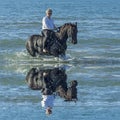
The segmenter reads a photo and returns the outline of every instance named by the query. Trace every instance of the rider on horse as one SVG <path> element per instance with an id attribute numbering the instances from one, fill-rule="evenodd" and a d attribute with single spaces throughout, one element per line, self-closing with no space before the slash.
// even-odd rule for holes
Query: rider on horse
<path id="1" fill-rule="evenodd" d="M 43 42 L 43 52 L 47 52 L 48 50 L 48 45 L 51 33 L 55 32 L 52 30 L 56 29 L 56 27 L 52 18 L 51 19 L 52 12 L 52 8 L 51 10 L 50 8 L 46 10 L 46 15 L 47 16 L 43 17 L 42 22 L 42 33 L 44 37 Z"/>

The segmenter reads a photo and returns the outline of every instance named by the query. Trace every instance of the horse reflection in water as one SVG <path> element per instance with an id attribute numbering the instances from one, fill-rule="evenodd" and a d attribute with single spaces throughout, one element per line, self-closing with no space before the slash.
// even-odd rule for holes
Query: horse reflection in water
<path id="1" fill-rule="evenodd" d="M 34 90 L 41 90 L 42 95 L 42 99 L 41 103 L 42 107 L 45 107 L 46 109 L 46 114 L 51 114 L 52 112 L 53 103 L 56 95 L 57 95 L 64 99 L 64 101 L 75 101 L 76 103 L 77 99 L 77 82 L 76 80 L 72 80 L 70 83 L 70 85 L 67 84 L 67 74 L 65 73 L 65 69 L 63 68 L 44 69 L 32 68 L 28 73 L 26 77 L 26 81 L 29 87 Z"/>

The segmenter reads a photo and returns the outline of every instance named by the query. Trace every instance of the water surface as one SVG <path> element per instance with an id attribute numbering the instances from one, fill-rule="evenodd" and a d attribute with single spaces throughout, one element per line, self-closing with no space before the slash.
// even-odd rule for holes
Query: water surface
<path id="1" fill-rule="evenodd" d="M 74 0 L 74 3 L 72 0 L 66 1 L 62 0 L 58 2 L 57 0 L 51 0 L 53 1 L 46 0 L 41 2 L 37 0 L 28 0 L 22 1 L 10 0 L 5 0 L 0 3 L 0 72 L 0 119 L 11 120 L 39 120 L 37 119 L 45 120 L 49 119 L 62 120 L 89 120 L 107 120 L 105 119 L 113 120 L 119 120 L 120 106 L 120 96 L 119 98 L 120 90 L 120 53 L 119 55 L 120 47 L 120 36 L 119 32 L 120 28 L 120 0 L 106 0 L 102 1 L 96 0 Z M 25 48 L 25 43 L 29 36 L 35 34 L 39 34 L 41 30 L 41 19 L 45 14 L 45 10 L 49 7 L 53 9 L 53 17 L 57 26 L 61 26 L 65 23 L 72 22 L 72 23 L 77 22 L 78 24 L 78 44 L 74 45 L 68 42 L 68 48 L 66 53 L 68 58 L 66 61 L 61 60 L 51 57 L 44 57 L 32 58 L 27 52 Z M 25 78 L 29 70 L 34 67 L 43 68 L 51 68 L 58 67 L 63 65 L 66 69 L 67 79 L 68 84 L 72 80 L 76 79 L 78 82 L 77 90 L 78 88 L 78 100 L 76 103 L 72 102 L 64 102 L 64 100 L 57 96 L 54 103 L 53 114 L 49 116 L 45 116 L 45 112 L 40 103 L 41 99 L 41 93 L 38 89 L 38 91 L 31 90 L 26 83 Z"/>

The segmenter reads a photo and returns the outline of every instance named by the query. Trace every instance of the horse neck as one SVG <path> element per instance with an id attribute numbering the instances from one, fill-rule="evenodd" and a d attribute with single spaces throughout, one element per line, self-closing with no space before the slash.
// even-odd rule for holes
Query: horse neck
<path id="1" fill-rule="evenodd" d="M 59 30 L 61 31 L 57 33 L 59 39 L 62 43 L 62 41 L 66 43 L 67 39 L 68 39 L 67 30 L 66 28 L 61 29 L 63 30 Z"/>

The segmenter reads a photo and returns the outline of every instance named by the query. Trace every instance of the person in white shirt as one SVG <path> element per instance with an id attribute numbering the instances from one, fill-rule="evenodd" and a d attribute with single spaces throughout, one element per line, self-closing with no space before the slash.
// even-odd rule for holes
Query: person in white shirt
<path id="1" fill-rule="evenodd" d="M 46 15 L 47 16 L 43 17 L 42 22 L 42 33 L 44 36 L 43 48 L 43 52 L 47 52 L 47 41 L 49 37 L 50 32 L 54 30 L 55 28 L 56 30 L 56 27 L 54 23 L 54 20 L 51 18 L 52 14 L 52 8 L 51 10 L 50 8 L 46 10 Z"/>

